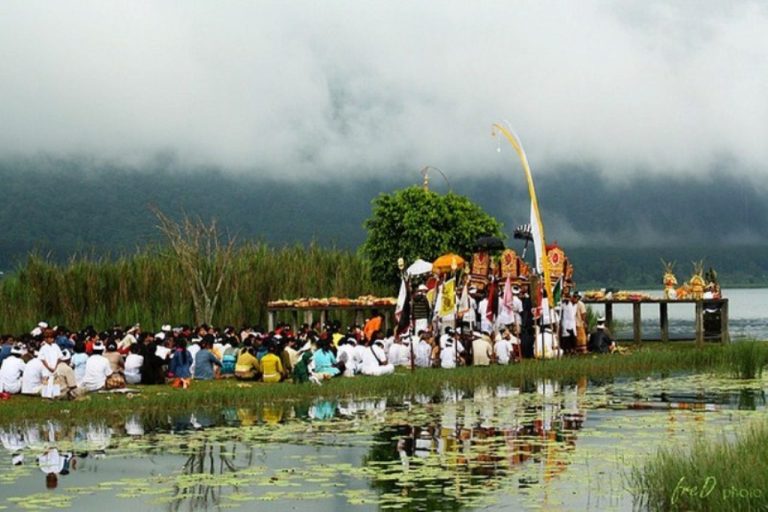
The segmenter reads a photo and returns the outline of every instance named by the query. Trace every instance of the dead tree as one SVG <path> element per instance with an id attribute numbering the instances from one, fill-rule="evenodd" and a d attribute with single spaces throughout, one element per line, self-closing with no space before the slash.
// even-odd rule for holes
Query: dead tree
<path id="1" fill-rule="evenodd" d="M 199 324 L 203 323 L 212 324 L 214 315 L 219 299 L 221 288 L 231 270 L 235 241 L 235 237 L 228 235 L 224 238 L 220 233 L 215 219 L 208 223 L 199 218 L 191 218 L 185 213 L 180 221 L 173 220 L 155 206 L 149 206 L 160 223 L 156 226 L 166 237 L 186 281 L 192 299 L 195 312 L 195 321 Z"/>

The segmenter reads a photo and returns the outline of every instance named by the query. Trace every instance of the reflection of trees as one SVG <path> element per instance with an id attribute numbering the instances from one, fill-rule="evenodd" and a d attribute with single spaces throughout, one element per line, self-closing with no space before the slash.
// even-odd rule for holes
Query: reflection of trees
<path id="1" fill-rule="evenodd" d="M 177 482 L 174 486 L 173 493 L 173 499 L 169 506 L 169 511 L 176 512 L 185 509 L 190 511 L 199 510 L 209 510 L 212 506 L 221 506 L 222 487 L 228 487 L 238 491 L 239 487 L 237 483 L 221 478 L 226 473 L 237 473 L 238 469 L 234 463 L 237 454 L 238 442 L 232 442 L 227 445 L 217 442 L 204 441 L 188 457 L 181 471 L 182 475 L 199 477 L 198 483 L 193 485 L 181 485 Z M 255 454 L 254 449 L 249 449 L 245 454 L 246 467 L 253 465 Z M 210 478 L 203 477 L 208 474 Z M 221 484 L 226 480 L 226 485 Z M 184 507 L 185 502 L 188 506 Z"/>

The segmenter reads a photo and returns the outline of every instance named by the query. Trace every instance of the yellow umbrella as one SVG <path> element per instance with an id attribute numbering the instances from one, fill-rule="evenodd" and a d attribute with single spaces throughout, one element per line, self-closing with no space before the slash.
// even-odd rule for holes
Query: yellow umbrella
<path id="1" fill-rule="evenodd" d="M 433 263 L 433 271 L 438 272 L 449 272 L 455 267 L 456 269 L 463 268 L 465 264 L 465 260 L 460 256 L 453 253 L 448 253 L 437 258 Z"/>

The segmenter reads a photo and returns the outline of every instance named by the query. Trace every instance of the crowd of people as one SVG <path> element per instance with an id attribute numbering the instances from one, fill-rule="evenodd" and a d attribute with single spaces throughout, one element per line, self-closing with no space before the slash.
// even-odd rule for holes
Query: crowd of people
<path id="1" fill-rule="evenodd" d="M 586 329 L 586 312 L 577 293 L 551 311 L 545 310 L 541 322 L 534 322 L 530 301 L 518 288 L 514 290 L 513 307 L 494 315 L 488 315 L 488 299 L 475 291 L 469 312 L 460 319 L 436 322 L 422 286 L 413 296 L 412 323 L 401 333 L 385 332 L 383 315 L 375 310 L 363 325 L 352 325 L 343 330 L 339 322 L 306 324 L 295 330 L 283 323 L 268 333 L 257 327 L 226 327 L 222 330 L 208 325 L 193 327 L 164 325 L 159 332 L 147 332 L 137 325 L 126 328 L 118 325 L 100 333 L 90 326 L 75 333 L 62 326 L 50 327 L 42 321 L 27 335 L 18 337 L 3 335 L 0 346 L 0 397 L 7 398 L 14 394 L 39 395 L 48 398 L 76 399 L 90 392 L 125 389 L 137 384 L 168 384 L 185 389 L 194 381 L 225 378 L 272 383 L 284 381 L 321 383 L 327 379 L 360 375 L 378 376 L 393 373 L 396 367 L 449 369 L 459 366 L 505 365 L 530 357 L 556 357 L 565 353 L 577 353 L 583 344 L 578 341 Z M 610 352 L 615 346 L 602 318 L 586 344 L 592 352 Z"/>

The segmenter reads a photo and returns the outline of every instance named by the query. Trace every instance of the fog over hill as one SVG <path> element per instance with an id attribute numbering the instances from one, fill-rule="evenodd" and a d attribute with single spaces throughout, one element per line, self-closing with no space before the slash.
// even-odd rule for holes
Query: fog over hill
<path id="1" fill-rule="evenodd" d="M 402 168 L 383 171 L 377 177 L 343 178 L 331 174 L 328 179 L 308 181 L 228 173 L 209 168 L 181 172 L 172 158 L 158 158 L 153 164 L 138 168 L 110 165 L 83 158 L 38 157 L 0 161 L 0 179 L 4 185 L 0 221 L 5 230 L 0 241 L 0 268 L 8 269 L 31 249 L 49 251 L 60 260 L 77 251 L 120 252 L 160 240 L 148 205 L 154 204 L 172 215 L 184 211 L 206 218 L 216 217 L 222 226 L 242 238 L 253 238 L 276 244 L 316 242 L 355 250 L 366 237 L 362 224 L 371 213 L 371 201 L 377 194 L 420 183 L 419 170 Z M 680 260 L 685 274 L 691 259 L 707 258 L 709 262 L 734 266 L 726 271 L 743 283 L 756 282 L 768 276 L 768 204 L 766 191 L 746 180 L 713 171 L 696 179 L 637 175 L 624 181 L 603 180 L 599 169 L 582 166 L 564 166 L 538 176 L 536 184 L 548 241 L 557 241 L 581 260 L 586 279 L 599 281 L 599 274 L 613 272 L 600 265 L 609 260 L 625 274 L 636 272 L 635 280 L 655 280 L 660 257 Z M 528 222 L 528 194 L 522 172 L 514 162 L 506 174 L 447 175 L 453 192 L 468 196 L 502 221 L 510 239 L 515 225 Z M 435 172 L 431 177 L 431 189 L 444 193 L 449 185 Z"/>

